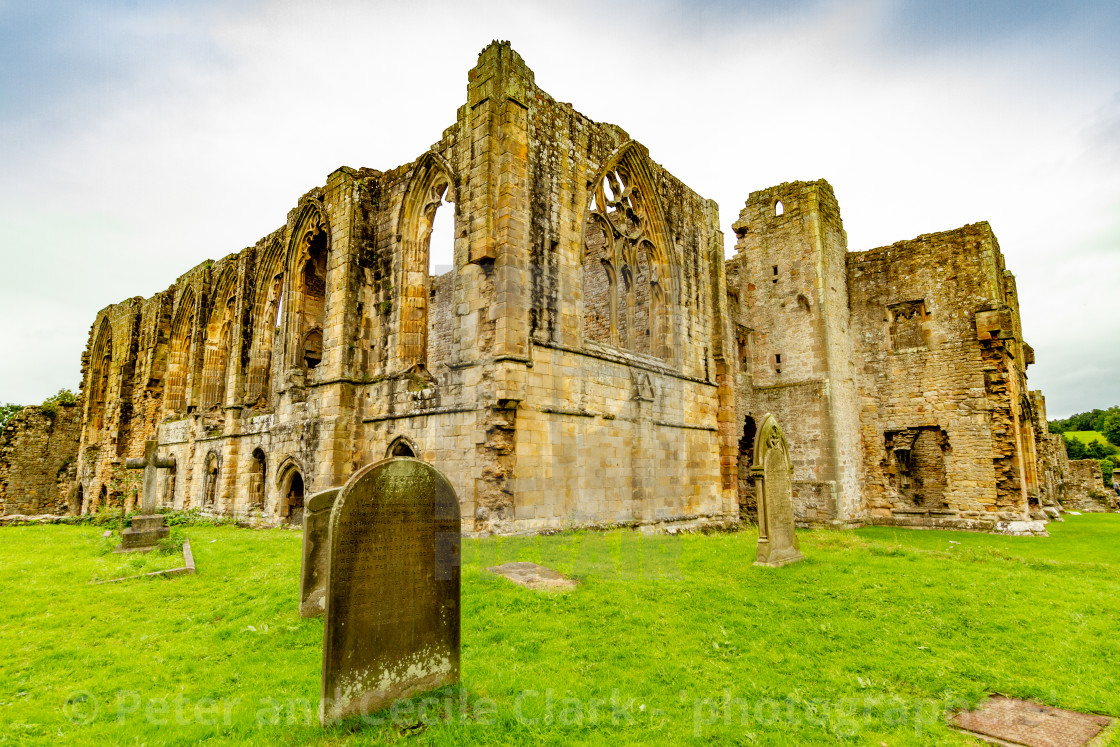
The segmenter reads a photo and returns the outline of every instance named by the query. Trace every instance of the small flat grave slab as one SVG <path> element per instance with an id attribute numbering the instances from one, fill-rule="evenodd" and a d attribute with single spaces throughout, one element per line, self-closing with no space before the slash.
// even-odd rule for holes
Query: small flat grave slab
<path id="1" fill-rule="evenodd" d="M 577 582 L 552 569 L 530 562 L 512 562 L 488 568 L 489 572 L 502 576 L 519 585 L 532 590 L 565 591 L 573 589 L 579 586 Z"/>
<path id="2" fill-rule="evenodd" d="M 950 724 L 992 744 L 1003 745 L 1022 745 L 1026 747 L 1083 747 L 1091 744 L 1100 733 L 1112 725 L 1113 720 L 1108 717 L 1059 709 L 1024 700 L 995 696 L 983 703 L 977 710 L 960 712 L 951 717 Z"/>

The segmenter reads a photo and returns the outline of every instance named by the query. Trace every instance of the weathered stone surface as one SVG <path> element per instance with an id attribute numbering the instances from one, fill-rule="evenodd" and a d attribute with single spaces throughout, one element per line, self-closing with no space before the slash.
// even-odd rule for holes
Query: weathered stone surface
<path id="1" fill-rule="evenodd" d="M 776 567 L 803 559 L 795 532 L 795 525 L 790 478 L 793 471 L 789 458 L 789 449 L 780 427 L 773 415 L 767 413 L 757 434 L 754 449 L 754 462 L 751 469 L 758 503 L 759 535 L 755 565 Z"/>
<path id="2" fill-rule="evenodd" d="M 324 614 L 325 606 L 327 560 L 329 552 L 329 525 L 332 509 L 341 488 L 332 488 L 312 496 L 306 503 L 303 519 L 303 534 L 300 588 L 300 617 L 316 617 Z"/>
<path id="3" fill-rule="evenodd" d="M 175 457 L 159 458 L 158 453 L 158 443 L 154 440 L 147 440 L 144 446 L 144 456 L 140 458 L 130 458 L 126 460 L 126 469 L 143 469 L 141 509 L 148 513 L 155 511 L 157 504 L 157 494 L 160 469 L 174 469 L 176 465 Z"/>
<path id="4" fill-rule="evenodd" d="M 950 721 L 954 726 L 997 744 L 1011 744 L 1029 747 L 1085 747 L 1113 723 L 1113 719 L 1103 716 L 1075 712 L 1017 699 L 993 696 L 974 711 L 963 711 L 953 715 Z"/>
<path id="5" fill-rule="evenodd" d="M 130 527 L 123 530 L 121 537 L 121 544 L 113 551 L 119 553 L 125 552 L 146 551 L 154 549 L 162 539 L 170 536 L 170 528 L 164 525 L 164 517 L 160 514 L 152 515 L 138 515 L 133 517 Z"/>
<path id="6" fill-rule="evenodd" d="M 0 515 L 17 514 L 70 513 L 72 506 L 76 458 L 81 429 L 81 408 L 76 405 L 61 405 L 46 411 L 37 406 L 25 408 L 11 417 L 0 429 Z"/>
<path id="7" fill-rule="evenodd" d="M 179 465 L 161 479 L 159 504 L 274 523 L 298 521 L 305 495 L 339 484 L 362 465 L 404 448 L 438 466 L 457 489 L 467 530 L 481 534 L 615 523 L 725 522 L 736 519 L 732 394 L 724 320 L 722 242 L 716 206 L 684 185 L 618 126 L 594 122 L 535 86 L 534 75 L 507 42 L 488 45 L 467 77 L 464 106 L 439 139 L 413 162 L 386 170 L 339 168 L 297 201 L 285 224 L 247 250 L 186 270 L 166 292 L 109 306 L 95 318 L 83 362 L 84 422 L 78 475 L 93 503 L 127 499 L 117 461 L 139 456 L 145 440 L 155 438 Z M 430 271 L 431 228 L 437 216 L 454 224 L 453 267 L 438 275 Z"/>
<path id="8" fill-rule="evenodd" d="M 362 468 L 348 480 L 335 501 L 330 522 L 323 660 L 321 719 L 324 725 L 348 716 L 372 713 L 389 706 L 394 700 L 459 681 L 460 632 L 460 504 L 449 481 L 432 466 L 413 458 L 395 457 Z"/>
<path id="9" fill-rule="evenodd" d="M 1094 459 L 1068 460 L 1068 474 L 1062 504 L 1066 509 L 1075 509 L 1085 512 L 1099 512 L 1120 509 L 1120 502 L 1114 490 L 1105 485 L 1099 461 Z"/>
<path id="10" fill-rule="evenodd" d="M 823 181 L 786 183 L 751 194 L 735 225 L 737 255 L 727 263 L 729 309 L 739 348 L 736 405 L 741 503 L 748 514 L 754 508 L 746 467 L 758 413 L 774 412 L 787 429 L 794 469 L 792 490 L 798 522 L 846 525 L 866 523 L 969 529 L 1027 520 L 1043 505 L 1055 505 L 1062 489 L 1064 452 L 1047 431 L 1043 397 L 1027 388 L 1026 370 L 1034 353 L 1023 340 L 1016 286 L 989 225 L 981 223 L 861 252 L 848 252 L 838 204 L 829 184 Z"/>
<path id="11" fill-rule="evenodd" d="M 505 577 L 514 583 L 533 590 L 561 591 L 574 589 L 579 585 L 576 581 L 552 569 L 529 562 L 512 562 L 487 568 L 489 572 Z"/>
<path id="12" fill-rule="evenodd" d="M 157 485 L 157 503 L 270 524 L 300 522 L 306 494 L 340 484 L 360 466 L 392 454 L 418 455 L 438 466 L 457 489 L 467 532 L 490 534 L 624 523 L 652 526 L 722 525 L 758 511 L 750 477 L 757 416 L 772 411 L 786 427 L 794 471 L 790 486 L 798 523 L 846 526 L 871 523 L 968 529 L 1028 519 L 1064 497 L 1068 465 L 1059 437 L 1048 435 L 1043 397 L 1027 388 L 1026 370 L 1035 353 L 1023 339 L 1016 286 L 989 225 L 980 223 L 860 252 L 849 252 L 836 198 L 827 182 L 791 182 L 751 193 L 735 225 L 737 254 L 725 264 L 717 206 L 677 180 L 621 128 L 587 118 L 537 87 L 532 71 L 505 41 L 481 51 L 453 125 L 415 161 L 386 171 L 341 167 L 296 201 L 285 223 L 248 250 L 190 268 L 163 293 L 116 303 L 96 315 L 83 359 L 81 443 L 72 477 L 83 508 L 135 502 L 136 487 L 120 466 L 154 438 L 178 463 Z M 429 262 L 436 215 L 453 223 L 452 266 L 433 272 Z"/>

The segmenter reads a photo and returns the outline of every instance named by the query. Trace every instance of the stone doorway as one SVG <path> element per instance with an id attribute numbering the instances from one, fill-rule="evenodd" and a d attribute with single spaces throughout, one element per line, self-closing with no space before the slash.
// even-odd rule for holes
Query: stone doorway
<path id="1" fill-rule="evenodd" d="M 898 508 L 942 509 L 947 507 L 945 497 L 947 490 L 946 457 L 950 452 L 947 434 L 941 428 L 935 426 L 912 428 L 885 433 L 885 444 L 888 457 L 888 473 L 892 490 L 897 497 Z"/>
<path id="2" fill-rule="evenodd" d="M 282 512 L 282 517 L 286 523 L 297 526 L 301 526 L 303 521 L 304 503 L 304 483 L 301 473 L 296 469 L 292 469 L 287 480 L 287 487 Z"/>

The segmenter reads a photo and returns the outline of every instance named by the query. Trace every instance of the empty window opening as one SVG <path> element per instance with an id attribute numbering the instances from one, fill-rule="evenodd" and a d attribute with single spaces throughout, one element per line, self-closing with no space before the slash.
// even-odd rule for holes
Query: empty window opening
<path id="1" fill-rule="evenodd" d="M 775 354 L 774 358 L 775 370 L 776 373 L 781 373 L 782 358 L 782 354 Z"/>
<path id="2" fill-rule="evenodd" d="M 742 436 L 739 442 L 739 451 L 741 460 L 748 464 L 752 461 L 754 442 L 757 431 L 756 423 L 752 416 L 747 415 L 744 422 L 744 426 Z"/>
<path id="3" fill-rule="evenodd" d="M 284 293 L 281 289 L 278 300 L 275 305 L 274 330 L 274 334 L 279 334 L 280 332 L 283 311 Z M 282 275 L 278 275 L 274 282 L 279 286 L 282 282 Z"/>
<path id="4" fill-rule="evenodd" d="M 782 201 L 778 200 L 775 204 L 774 211 L 775 209 L 775 216 L 780 216 L 784 215 L 784 205 Z"/>
<path id="5" fill-rule="evenodd" d="M 433 216 L 429 239 L 429 274 L 433 276 L 443 275 L 454 268 L 454 205 L 445 199 L 436 209 Z"/>
<path id="6" fill-rule="evenodd" d="M 746 369 L 750 360 L 750 332 L 747 330 L 739 330 L 737 337 L 737 341 L 739 360 L 741 368 Z"/>
<path id="7" fill-rule="evenodd" d="M 297 339 L 302 342 L 302 362 L 309 370 L 314 368 L 322 361 L 322 332 L 325 321 L 326 293 L 326 280 L 328 249 L 328 238 L 325 224 L 320 221 L 313 221 L 303 239 L 304 262 L 300 272 L 301 329 L 297 333 Z"/>
<path id="8" fill-rule="evenodd" d="M 772 266 L 772 276 L 773 274 L 772 282 L 777 284 L 778 280 L 778 272 L 779 274 L 778 266 Z"/>
<path id="9" fill-rule="evenodd" d="M 388 452 L 388 457 L 411 457 L 415 458 L 417 456 L 412 446 L 406 439 L 402 437 L 395 440 L 391 443 Z"/>
<path id="10" fill-rule="evenodd" d="M 83 488 L 79 483 L 77 490 L 75 506 L 74 513 L 79 516 L 84 513 L 84 493 Z"/>

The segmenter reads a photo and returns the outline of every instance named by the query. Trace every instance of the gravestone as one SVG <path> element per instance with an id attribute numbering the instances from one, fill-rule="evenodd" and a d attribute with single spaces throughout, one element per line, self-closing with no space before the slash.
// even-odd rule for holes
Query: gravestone
<path id="1" fill-rule="evenodd" d="M 170 535 L 170 529 L 164 525 L 164 516 L 156 513 L 158 469 L 173 469 L 176 463 L 174 456 L 161 459 L 157 456 L 158 443 L 154 440 L 150 440 L 145 443 L 145 456 L 139 459 L 133 458 L 126 459 L 126 469 L 143 469 L 142 486 L 141 514 L 134 517 L 130 528 L 122 530 L 121 536 L 122 542 L 113 552 L 120 552 L 147 551 L 153 549 L 161 539 Z"/>
<path id="2" fill-rule="evenodd" d="M 776 567 L 803 559 L 795 532 L 795 525 L 791 489 L 792 468 L 789 456 L 788 445 L 776 420 L 772 414 L 767 414 L 756 435 L 751 473 L 756 489 L 758 510 L 759 532 L 756 565 Z"/>
<path id="3" fill-rule="evenodd" d="M 460 681 L 460 514 L 458 500 L 448 480 L 431 465 L 410 457 L 394 457 L 362 468 L 347 481 L 336 499 L 330 516 L 320 720 L 324 726 L 349 716 L 370 714 L 390 706 L 395 700 Z"/>
<path id="4" fill-rule="evenodd" d="M 336 487 L 312 495 L 305 505 L 303 523 L 302 563 L 300 585 L 300 615 L 305 618 L 321 616 L 325 610 L 326 572 L 328 549 L 328 533 L 331 511 L 340 489 Z"/>

